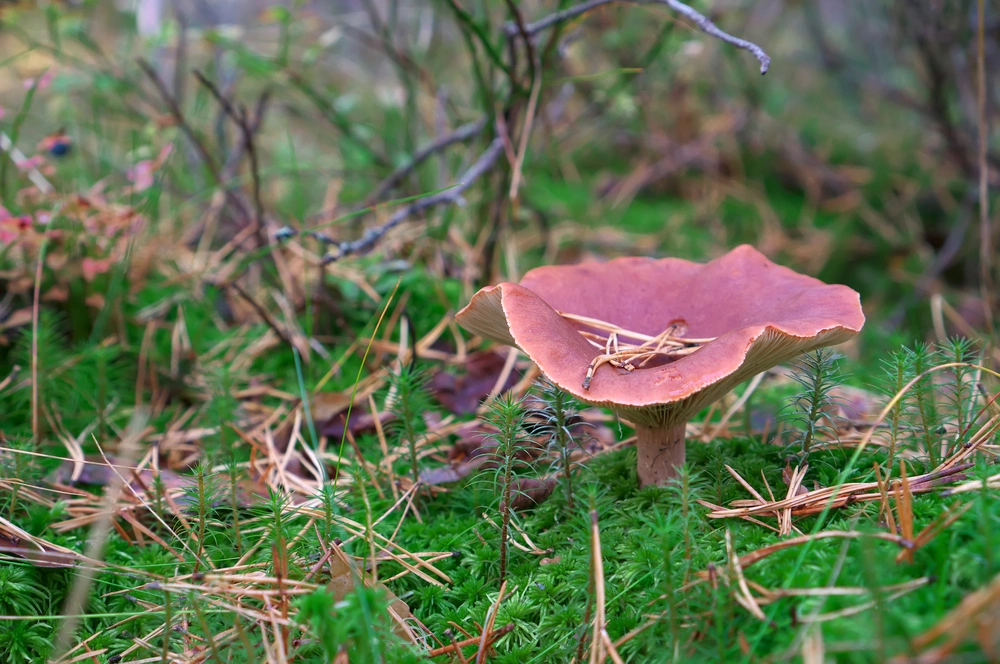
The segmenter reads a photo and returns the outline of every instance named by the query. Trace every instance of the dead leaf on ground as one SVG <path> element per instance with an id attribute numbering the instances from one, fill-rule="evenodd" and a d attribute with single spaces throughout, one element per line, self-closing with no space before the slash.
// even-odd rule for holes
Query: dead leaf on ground
<path id="1" fill-rule="evenodd" d="M 838 386 L 831 390 L 832 401 L 836 406 L 836 415 L 845 419 L 853 425 L 857 426 L 872 422 L 877 418 L 885 404 L 885 397 L 864 389 L 850 386 Z"/>
<path id="2" fill-rule="evenodd" d="M 116 476 L 114 469 L 99 456 L 89 456 L 84 459 L 83 469 L 77 481 L 72 481 L 74 461 L 66 461 L 61 464 L 46 477 L 46 481 L 52 484 L 71 486 L 80 484 L 104 487 L 111 483 Z M 148 498 L 158 477 L 166 492 L 171 493 L 188 489 L 196 485 L 195 478 L 162 468 L 158 473 L 150 469 L 143 469 L 137 473 L 118 466 L 118 471 L 129 483 L 132 490 Z M 237 481 L 236 490 L 236 502 L 241 507 L 252 507 L 260 504 L 268 498 L 269 492 L 266 483 L 260 478 L 255 479 L 244 477 Z M 193 500 L 181 495 L 176 501 L 181 505 L 187 505 Z M 215 502 L 229 502 L 228 491 L 223 491 L 225 497 Z M 108 458 L 113 465 L 117 463 L 113 457 Z"/>
<path id="3" fill-rule="evenodd" d="M 350 409 L 350 418 L 346 417 L 351 401 L 350 395 L 339 392 L 329 392 L 315 395 L 310 402 L 311 413 L 320 434 L 334 440 L 339 440 L 344 437 L 345 425 L 348 431 L 355 436 L 375 430 L 375 416 L 370 413 L 366 405 L 357 402 Z M 387 412 L 381 412 L 378 417 L 383 425 L 393 417 Z"/>
<path id="4" fill-rule="evenodd" d="M 433 468 L 421 472 L 421 483 L 432 486 L 457 482 L 493 460 L 496 443 L 489 437 L 494 429 L 473 420 L 457 432 L 458 439 L 448 452 L 449 465 Z"/>
<path id="5" fill-rule="evenodd" d="M 340 602 L 356 589 L 358 581 L 363 579 L 364 585 L 371 587 L 372 579 L 363 577 L 361 568 L 357 565 L 341 550 L 339 546 L 333 545 L 329 566 L 331 578 L 327 586 L 328 590 L 333 594 L 336 601 Z M 413 621 L 413 617 L 407 605 L 382 584 L 377 582 L 376 587 L 387 597 L 389 606 L 387 610 L 392 623 L 392 629 L 397 635 L 411 643 L 416 644 L 422 642 L 409 623 Z"/>
<path id="6" fill-rule="evenodd" d="M 460 415 L 475 413 L 482 401 L 488 397 L 502 374 L 506 361 L 505 357 L 493 351 L 477 351 L 468 355 L 464 373 L 456 375 L 441 369 L 433 375 L 430 385 L 436 399 L 451 412 Z M 520 379 L 521 373 L 514 369 L 501 389 L 506 390 L 512 388 Z"/>
<path id="7" fill-rule="evenodd" d="M 346 413 L 340 413 L 320 425 L 320 434 L 326 436 L 332 440 L 339 440 L 344 437 L 345 427 L 354 436 L 375 431 L 376 429 L 375 416 L 365 410 L 358 409 L 352 411 L 349 418 L 346 418 Z M 392 419 L 391 413 L 382 412 L 378 414 L 380 423 L 384 425 Z"/>
<path id="8" fill-rule="evenodd" d="M 112 482 L 116 477 L 115 469 L 108 465 L 104 458 L 96 456 L 85 456 L 81 473 L 75 483 L 72 479 L 75 463 L 71 461 L 66 461 L 62 463 L 46 477 L 46 481 L 52 483 L 72 486 L 78 484 L 105 486 Z M 130 483 L 133 489 L 142 490 L 143 486 L 150 487 L 154 479 L 155 473 L 150 469 L 145 469 L 139 472 L 137 479 L 134 472 L 127 469 L 119 467 L 118 472 L 127 479 L 132 479 Z M 184 478 L 177 473 L 169 470 L 160 470 L 159 475 L 160 479 L 167 489 L 182 488 L 185 484 Z M 116 459 L 109 457 L 110 464 L 117 464 Z"/>
<path id="9" fill-rule="evenodd" d="M 35 567 L 48 568 L 70 568 L 75 567 L 78 561 L 75 557 L 66 553 L 32 546 L 22 539 L 0 532 L 0 561 L 3 555 L 10 555 L 28 561 Z"/>
<path id="10" fill-rule="evenodd" d="M 29 307 L 16 310 L 0 322 L 0 331 L 30 325 L 32 321 L 32 309 Z"/>
<path id="11" fill-rule="evenodd" d="M 514 497 L 510 505 L 516 510 L 530 509 L 542 503 L 553 491 L 557 483 L 555 478 L 536 479 L 532 478 L 517 478 L 511 488 Z"/>
<path id="12" fill-rule="evenodd" d="M 786 486 L 789 486 L 795 471 L 790 465 L 790 461 L 786 461 L 786 465 L 782 472 L 782 480 Z M 797 488 L 795 494 L 797 496 L 803 495 L 809 493 L 809 490 L 805 488 L 801 483 Z"/>

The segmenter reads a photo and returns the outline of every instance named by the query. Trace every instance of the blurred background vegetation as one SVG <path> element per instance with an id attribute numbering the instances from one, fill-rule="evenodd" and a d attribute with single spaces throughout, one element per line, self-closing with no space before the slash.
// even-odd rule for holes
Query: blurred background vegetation
<path id="1" fill-rule="evenodd" d="M 774 259 L 859 290 L 879 330 L 925 333 L 932 323 L 928 297 L 940 293 L 976 328 L 984 324 L 979 294 L 978 136 L 975 3 L 872 3 L 808 2 L 716 3 L 704 9 L 732 34 L 762 44 L 775 63 L 763 78 L 752 56 L 701 33 L 664 4 L 611 2 L 566 22 L 539 42 L 538 92 L 525 151 L 519 149 L 533 71 L 523 56 L 510 66 L 504 30 L 515 26 L 505 3 L 353 2 L 268 4 L 252 2 L 138 2 L 134 14 L 103 2 L 4 9 L 2 97 L 9 124 L 25 96 L 24 80 L 51 76 L 51 86 L 37 91 L 18 142 L 31 146 L 59 128 L 68 132 L 78 148 L 60 169 L 87 167 L 94 177 L 120 179 L 142 157 L 182 133 L 163 98 L 136 62 L 148 58 L 202 143 L 221 162 L 240 151 L 241 134 L 189 70 L 202 70 L 232 102 L 254 109 L 263 92 L 270 99 L 254 135 L 266 223 L 298 229 L 320 228 L 337 242 L 354 239 L 393 210 L 346 222 L 343 217 L 361 207 L 449 187 L 495 135 L 498 110 L 511 139 L 505 152 L 524 152 L 520 190 L 510 199 L 510 158 L 463 193 L 468 206 L 432 210 L 420 235 L 386 245 L 376 254 L 419 261 L 432 251 L 450 272 L 465 271 L 476 285 L 521 273 L 535 264 L 634 253 L 704 258 L 749 241 Z M 213 176 L 190 139 L 159 170 L 168 183 L 148 212 L 179 208 L 182 214 L 199 215 L 191 200 L 203 195 Z M 475 136 L 441 150 L 391 188 L 373 192 L 373 186 L 433 141 L 475 121 L 487 123 Z M 439 242 L 454 228 L 471 244 L 487 231 L 487 249 L 476 265 L 462 265 L 454 244 Z M 528 21 L 572 3 L 526 3 L 517 10 Z M 252 197 L 245 163 L 224 173 Z M 987 26 L 985 60 L 996 57 L 993 27 Z M 987 141 L 987 167 L 997 165 L 992 142 Z M 988 124 L 996 108 L 991 96 L 985 105 Z"/>

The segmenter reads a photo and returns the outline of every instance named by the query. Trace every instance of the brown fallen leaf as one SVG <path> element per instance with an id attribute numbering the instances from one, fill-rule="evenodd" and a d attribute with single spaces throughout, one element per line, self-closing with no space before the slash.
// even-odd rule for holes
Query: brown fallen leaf
<path id="1" fill-rule="evenodd" d="M 30 562 L 33 566 L 47 568 L 71 568 L 83 563 L 100 564 L 90 560 L 84 556 L 66 548 L 50 543 L 43 539 L 33 536 L 9 521 L 0 517 L 0 561 L 10 555 Z"/>
<path id="2" fill-rule="evenodd" d="M 78 484 L 105 486 L 115 478 L 115 471 L 102 457 L 95 455 L 87 455 L 84 460 L 79 478 L 74 482 L 72 478 L 74 467 L 74 461 L 64 461 L 46 477 L 46 482 L 72 486 Z M 154 474 L 152 470 L 144 469 L 137 474 L 119 466 L 118 471 L 127 479 L 133 479 L 130 483 L 133 489 L 142 490 L 144 484 L 147 488 L 153 482 Z M 177 473 L 169 470 L 160 470 L 159 477 L 167 489 L 180 488 L 186 486 L 184 478 Z M 107 457 L 111 464 L 117 464 L 115 457 Z"/>
<path id="3" fill-rule="evenodd" d="M 430 486 L 457 482 L 487 464 L 494 461 L 493 451 L 497 445 L 489 436 L 495 430 L 474 420 L 456 432 L 458 439 L 448 452 L 449 465 L 433 468 L 421 472 L 421 482 Z"/>
<path id="4" fill-rule="evenodd" d="M 492 351 L 479 351 L 468 354 L 464 373 L 456 375 L 442 369 L 435 373 L 430 382 L 431 389 L 436 399 L 451 412 L 460 415 L 474 413 L 484 399 L 488 397 L 499 379 L 506 363 L 504 356 Z M 515 369 L 508 378 L 502 389 L 506 390 L 516 385 L 522 374 Z"/>
<path id="5" fill-rule="evenodd" d="M 885 404 L 885 398 L 873 392 L 852 386 L 837 386 L 831 390 L 830 396 L 834 406 L 834 414 L 845 419 L 850 423 L 856 426 L 870 423 L 876 419 Z"/>
<path id="6" fill-rule="evenodd" d="M 794 471 L 790 464 L 790 461 L 786 461 L 786 465 L 782 472 L 782 479 L 786 486 L 790 485 Z M 801 484 L 797 487 L 795 494 L 797 496 L 803 495 L 809 493 L 809 490 Z"/>
<path id="7" fill-rule="evenodd" d="M 457 440 L 448 452 L 448 459 L 452 462 L 464 462 L 485 455 L 492 455 L 497 443 L 491 437 L 497 430 L 490 426 L 473 420 L 456 431 Z"/>
<path id="8" fill-rule="evenodd" d="M 326 436 L 332 440 L 339 440 L 344 436 L 345 424 L 348 431 L 355 436 L 375 430 L 375 418 L 370 412 L 366 404 L 356 402 L 350 409 L 350 418 L 346 417 L 351 402 L 350 395 L 340 392 L 324 392 L 314 396 L 310 402 L 311 413 L 320 434 Z M 380 421 L 383 425 L 393 417 L 387 412 L 381 412 Z"/>
<path id="9" fill-rule="evenodd" d="M 540 560 L 540 566 L 546 566 L 556 564 L 561 561 L 561 556 L 558 555 L 551 558 L 545 557 Z"/>
<path id="10" fill-rule="evenodd" d="M 80 484 L 96 486 L 107 486 L 115 476 L 115 471 L 100 456 L 89 456 L 84 459 L 83 469 L 78 479 L 73 483 L 72 478 L 74 461 L 66 461 L 61 464 L 46 477 L 47 483 L 69 486 Z M 118 466 L 118 472 L 127 479 L 132 490 L 149 498 L 157 476 L 167 492 L 181 491 L 193 487 L 197 481 L 192 477 L 183 475 L 167 469 L 162 469 L 157 473 L 149 469 L 143 469 L 137 473 Z M 236 502 L 241 507 L 253 507 L 268 499 L 269 494 L 267 485 L 259 478 L 255 479 L 244 477 L 238 480 L 236 487 Z M 184 494 L 177 498 L 178 505 L 189 505 L 193 500 Z M 216 504 L 224 502 L 228 504 L 229 497 L 228 492 L 223 492 L 224 498 L 217 499 Z M 115 464 L 117 460 L 109 456 L 110 463 Z"/>
<path id="11" fill-rule="evenodd" d="M 71 568 L 76 566 L 78 561 L 76 557 L 70 554 L 55 550 L 47 550 L 43 548 L 32 546 L 22 539 L 4 534 L 0 531 L 0 560 L 2 562 L 4 554 L 11 555 L 29 562 L 35 567 L 48 568 Z"/>
<path id="12" fill-rule="evenodd" d="M 553 491 L 557 483 L 555 478 L 536 479 L 532 478 L 517 478 L 511 488 L 514 497 L 511 503 L 512 509 L 519 510 L 532 508 L 542 503 Z"/>
<path id="13" fill-rule="evenodd" d="M 328 589 L 334 596 L 338 603 L 355 590 L 360 579 L 365 585 L 371 587 L 373 583 L 370 577 L 362 576 L 363 570 L 341 550 L 339 546 L 333 544 L 329 566 L 331 578 L 327 585 Z M 385 594 L 389 601 L 388 612 L 392 625 L 392 629 L 397 635 L 411 643 L 417 644 L 421 641 L 409 623 L 413 618 L 408 606 L 381 583 L 376 583 L 375 587 Z"/>
<path id="14" fill-rule="evenodd" d="M 354 436 L 375 431 L 376 427 L 374 415 L 361 409 L 353 409 L 346 423 L 346 428 Z M 340 413 L 320 425 L 319 430 L 320 434 L 326 436 L 332 440 L 339 441 L 344 435 L 346 413 Z M 392 419 L 391 413 L 382 412 L 378 414 L 380 423 L 384 425 Z"/>

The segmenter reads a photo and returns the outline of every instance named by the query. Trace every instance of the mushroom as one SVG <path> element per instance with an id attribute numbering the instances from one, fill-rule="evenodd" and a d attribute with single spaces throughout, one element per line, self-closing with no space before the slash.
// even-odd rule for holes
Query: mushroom
<path id="1" fill-rule="evenodd" d="M 602 263 L 539 267 L 528 272 L 519 284 L 505 283 L 481 289 L 457 315 L 457 321 L 468 331 L 494 341 L 520 348 L 554 384 L 586 403 L 609 408 L 634 425 L 637 437 L 638 475 L 641 486 L 664 484 L 685 461 L 685 429 L 690 417 L 750 377 L 811 350 L 844 342 L 858 333 L 865 322 L 858 293 L 845 286 L 828 284 L 773 263 L 747 244 L 703 265 L 676 258 L 625 257 Z"/>

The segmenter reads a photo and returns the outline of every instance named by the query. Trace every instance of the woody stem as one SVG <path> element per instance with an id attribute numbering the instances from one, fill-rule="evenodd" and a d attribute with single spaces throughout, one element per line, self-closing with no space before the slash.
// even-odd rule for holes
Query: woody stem
<path id="1" fill-rule="evenodd" d="M 636 423 L 638 463 L 638 474 L 640 486 L 662 486 L 670 479 L 677 476 L 678 468 L 685 462 L 685 423 L 671 426 L 649 427 Z"/>

